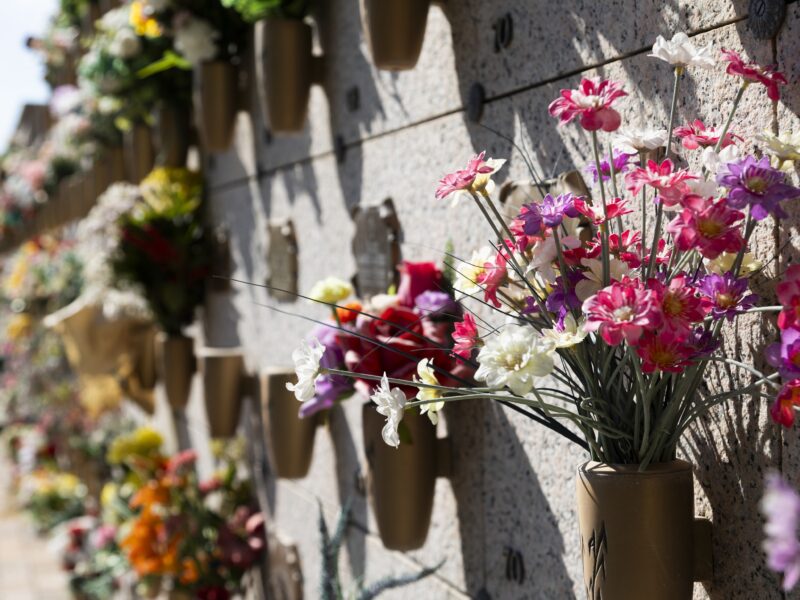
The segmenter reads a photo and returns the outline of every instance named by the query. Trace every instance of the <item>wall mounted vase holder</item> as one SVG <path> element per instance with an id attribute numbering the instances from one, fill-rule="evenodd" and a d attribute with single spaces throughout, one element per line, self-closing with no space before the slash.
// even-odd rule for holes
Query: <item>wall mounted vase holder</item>
<path id="1" fill-rule="evenodd" d="M 297 380 L 293 370 L 275 369 L 266 371 L 261 377 L 261 390 L 262 412 L 271 464 L 277 477 L 287 479 L 300 479 L 307 475 L 312 461 L 316 430 L 323 417 L 319 414 L 304 419 L 299 416 L 300 403 L 290 391 L 286 389 L 286 384 Z"/>
<path id="2" fill-rule="evenodd" d="M 243 353 L 240 348 L 204 348 L 199 352 L 204 394 L 210 434 L 212 438 L 230 438 L 235 436 L 240 419 L 243 396 L 252 392 L 252 377 L 246 376 Z"/>
<path id="3" fill-rule="evenodd" d="M 312 54 L 312 29 L 306 22 L 294 19 L 267 18 L 256 24 L 256 46 L 258 50 L 257 69 L 259 94 L 263 112 L 268 118 L 270 130 L 274 133 L 295 133 L 303 130 L 307 116 L 311 85 L 322 82 L 324 58 Z"/>
<path id="4" fill-rule="evenodd" d="M 202 144 L 207 152 L 223 152 L 229 149 L 233 142 L 239 99 L 238 68 L 228 61 L 214 61 L 204 63 L 195 71 L 194 108 Z"/>
<path id="5" fill-rule="evenodd" d="M 389 447 L 383 440 L 381 433 L 386 419 L 376 411 L 373 403 L 364 403 L 362 415 L 363 438 L 368 466 L 367 480 L 369 497 L 382 542 L 387 549 L 405 551 L 420 548 L 425 542 L 430 524 L 437 476 L 450 476 L 451 465 L 449 440 L 436 438 L 436 430 L 427 417 L 419 414 L 415 411 L 407 411 L 403 419 L 403 426 L 408 428 L 411 441 L 402 443 L 398 448 Z"/>
<path id="6" fill-rule="evenodd" d="M 394 71 L 413 69 L 419 58 L 424 39 L 431 0 L 362 0 L 362 17 L 374 64 L 380 69 Z"/>
<path id="7" fill-rule="evenodd" d="M 127 180 L 132 183 L 137 184 L 143 180 L 152 170 L 155 163 L 155 154 L 152 129 L 145 124 L 137 123 L 124 133 L 123 139 L 126 173 Z"/>
<path id="8" fill-rule="evenodd" d="M 182 167 L 186 165 L 189 147 L 190 125 L 190 113 L 188 105 L 181 107 L 172 102 L 162 101 L 159 106 L 156 117 L 156 139 L 158 152 L 157 159 L 158 164 L 167 167 Z"/>
<path id="9" fill-rule="evenodd" d="M 694 581 L 706 581 L 711 579 L 711 522 L 693 517 L 694 504 L 692 468 L 688 462 L 676 460 L 671 462 L 649 466 L 644 472 L 638 472 L 638 465 L 609 465 L 590 461 L 578 469 L 577 496 L 584 579 L 584 583 L 588 600 L 610 599 L 615 600 L 691 600 Z"/>
<path id="10" fill-rule="evenodd" d="M 170 336 L 162 332 L 157 335 L 157 362 L 159 370 L 159 376 L 164 384 L 166 396 L 169 404 L 173 409 L 184 409 L 189 400 L 193 376 L 196 370 L 196 361 L 194 353 L 194 343 L 192 338 L 181 336 Z"/>

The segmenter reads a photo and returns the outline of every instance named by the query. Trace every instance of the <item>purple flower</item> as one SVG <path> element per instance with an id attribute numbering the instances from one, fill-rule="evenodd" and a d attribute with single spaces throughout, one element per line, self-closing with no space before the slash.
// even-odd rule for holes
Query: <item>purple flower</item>
<path id="1" fill-rule="evenodd" d="M 728 190 L 727 202 L 732 208 L 741 209 L 749 205 L 754 219 L 761 220 L 772 214 L 778 218 L 784 218 L 788 216 L 780 206 L 780 202 L 789 199 L 800 197 L 800 190 L 784 182 L 785 178 L 784 173 L 770 166 L 769 157 L 764 157 L 757 161 L 753 156 L 748 156 L 742 159 L 724 165 L 720 170 L 717 176 L 717 182 Z"/>
<path id="2" fill-rule="evenodd" d="M 765 491 L 760 504 L 760 509 L 766 520 L 764 531 L 766 536 L 763 547 L 767 555 L 767 562 L 769 569 L 784 574 L 783 589 L 787 592 L 794 587 L 800 578 L 800 543 L 797 538 L 798 523 L 800 522 L 800 495 L 776 473 L 771 473 L 766 478 Z"/>
<path id="3" fill-rule="evenodd" d="M 533 236 L 537 235 L 541 232 L 543 221 L 540 204 L 534 202 L 527 204 L 523 204 L 517 217 L 516 221 L 521 223 L 523 233 L 528 236 Z"/>
<path id="4" fill-rule="evenodd" d="M 782 330 L 781 341 L 768 346 L 765 351 L 765 355 L 767 360 L 770 365 L 780 370 L 781 376 L 785 379 L 791 379 L 800 377 L 800 331 L 793 328 Z"/>
<path id="5" fill-rule="evenodd" d="M 612 149 L 614 171 L 618 174 L 628 170 L 630 159 L 635 155 L 626 153 L 616 149 Z M 600 160 L 600 168 L 603 181 L 609 180 L 611 176 L 611 163 L 608 154 Z M 593 182 L 597 184 L 598 178 L 598 174 L 596 162 L 590 162 L 584 167 L 584 172 L 592 175 Z"/>
<path id="6" fill-rule="evenodd" d="M 689 359 L 693 360 L 709 356 L 719 348 L 721 344 L 719 340 L 715 339 L 711 331 L 707 331 L 704 327 L 698 326 L 691 332 L 688 344 L 692 350 Z"/>
<path id="7" fill-rule="evenodd" d="M 548 311 L 556 313 L 557 317 L 556 324 L 559 330 L 563 330 L 563 325 L 565 317 L 572 311 L 581 309 L 582 303 L 575 291 L 575 287 L 579 281 L 584 279 L 583 273 L 576 271 L 569 271 L 567 277 L 566 286 L 562 276 L 557 277 L 553 286 L 553 290 L 546 299 L 545 304 Z"/>
<path id="8" fill-rule="evenodd" d="M 570 193 L 554 196 L 547 194 L 542 201 L 540 207 L 540 212 L 543 224 L 551 228 L 560 226 L 564 217 L 570 217 L 575 218 L 580 214 L 574 204 L 574 196 Z"/>
<path id="9" fill-rule="evenodd" d="M 699 283 L 698 290 L 703 298 L 705 307 L 709 310 L 714 318 L 719 319 L 724 317 L 732 321 L 735 316 L 752 307 L 758 299 L 757 295 L 748 293 L 748 282 L 746 278 L 736 279 L 730 271 L 723 275 L 713 274 L 706 275 Z"/>
<path id="10" fill-rule="evenodd" d="M 422 316 L 437 317 L 444 317 L 460 315 L 456 302 L 450 295 L 444 292 L 433 290 L 428 290 L 417 296 L 414 302 L 416 311 Z"/>

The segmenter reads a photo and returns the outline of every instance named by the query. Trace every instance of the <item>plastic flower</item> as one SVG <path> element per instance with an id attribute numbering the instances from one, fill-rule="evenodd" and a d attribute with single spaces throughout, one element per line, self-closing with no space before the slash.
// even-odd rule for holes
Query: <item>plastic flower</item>
<path id="1" fill-rule="evenodd" d="M 455 343 L 453 349 L 454 354 L 466 359 L 470 358 L 474 349 L 478 348 L 482 343 L 478 331 L 476 322 L 471 313 L 465 313 L 462 321 L 455 324 L 452 336 Z"/>
<path id="2" fill-rule="evenodd" d="M 292 391 L 298 401 L 305 402 L 310 400 L 316 395 L 315 384 L 320 374 L 320 362 L 325 352 L 325 348 L 316 338 L 309 343 L 303 340 L 300 347 L 294 350 L 292 354 L 292 359 L 295 365 L 295 370 L 297 377 L 297 383 L 286 383 L 287 390 Z"/>
<path id="3" fill-rule="evenodd" d="M 489 246 L 485 246 L 475 251 L 474 250 L 469 260 L 459 264 L 456 271 L 456 277 L 453 286 L 456 293 L 456 298 L 460 299 L 461 297 L 474 295 L 483 289 L 478 283 L 479 278 L 481 278 L 486 268 L 485 265 L 494 261 L 497 253 L 495 249 Z"/>
<path id="4" fill-rule="evenodd" d="M 667 226 L 666 231 L 673 235 L 675 247 L 681 251 L 698 250 L 704 258 L 714 259 L 724 252 L 736 253 L 746 244 L 741 232 L 740 222 L 744 217 L 743 213 L 729 208 L 725 199 L 715 200 L 692 195 L 684 198 L 682 211 Z"/>
<path id="5" fill-rule="evenodd" d="M 600 171 L 603 181 L 608 181 L 611 176 L 611 166 L 613 162 L 614 172 L 618 174 L 625 172 L 629 167 L 629 161 L 636 154 L 632 153 L 627 153 L 615 148 L 612 151 L 612 156 L 607 155 L 601 158 L 600 165 Z M 597 164 L 593 161 L 584 166 L 584 171 L 592 176 L 592 180 L 596 183 L 599 179 L 598 175 Z"/>
<path id="6" fill-rule="evenodd" d="M 606 203 L 605 210 L 605 214 L 601 205 L 596 206 L 589 203 L 579 198 L 574 200 L 574 205 L 577 211 L 591 220 L 593 224 L 598 225 L 621 216 L 634 212 L 627 207 L 627 200 L 620 198 L 613 198 Z"/>
<path id="7" fill-rule="evenodd" d="M 779 370 L 784 379 L 800 378 L 800 330 L 789 328 L 783 330 L 781 334 L 781 341 L 769 345 L 765 351 L 765 356 L 769 364 Z"/>
<path id="8" fill-rule="evenodd" d="M 740 160 L 724 165 L 717 175 L 717 182 L 722 186 L 728 189 L 727 203 L 734 208 L 741 209 L 749 205 L 754 219 L 761 220 L 772 214 L 778 218 L 784 218 L 788 216 L 779 204 L 785 200 L 800 197 L 800 189 L 785 183 L 786 174 L 772 167 L 768 156 L 757 160 L 752 156 L 748 156 Z"/>
<path id="9" fill-rule="evenodd" d="M 714 259 L 704 259 L 704 265 L 708 273 L 716 273 L 721 275 L 733 269 L 738 253 L 730 252 L 724 252 Z M 743 256 L 739 270 L 739 274 L 744 276 L 749 275 L 761 269 L 762 263 L 755 258 L 752 253 L 746 252 Z"/>
<path id="10" fill-rule="evenodd" d="M 581 126 L 588 131 L 596 131 L 601 129 L 608 132 L 614 131 L 620 127 L 621 118 L 618 112 L 610 107 L 618 98 L 628 95 L 621 88 L 621 84 L 608 80 L 595 80 L 583 78 L 577 90 L 561 89 L 561 97 L 555 100 L 550 104 L 548 109 L 551 115 L 558 118 L 562 125 L 568 123 L 578 117 Z"/>
<path id="11" fill-rule="evenodd" d="M 718 152 L 712 147 L 708 147 L 703 150 L 701 157 L 702 166 L 706 168 L 710 173 L 715 174 L 726 164 L 737 160 L 742 157 L 742 152 L 738 146 L 734 145 L 729 145 Z M 706 193 L 700 195 L 716 195 L 717 186 L 715 180 L 707 180 L 699 179 L 690 184 L 696 191 L 697 186 L 707 186 L 710 190 Z M 694 193 L 700 193 L 698 190 Z"/>
<path id="12" fill-rule="evenodd" d="M 550 374 L 554 367 L 552 355 L 553 347 L 549 342 L 537 334 L 533 328 L 516 325 L 507 325 L 496 335 L 486 340 L 477 357 L 479 367 L 475 374 L 475 379 L 486 382 L 488 386 L 495 388 L 509 387 L 517 396 L 529 393 L 533 388 L 537 378 L 544 377 Z"/>
<path id="13" fill-rule="evenodd" d="M 484 300 L 493 304 L 498 308 L 502 305 L 497 297 L 497 293 L 500 288 L 508 282 L 508 271 L 506 265 L 507 261 L 505 257 L 501 252 L 497 252 L 493 262 L 486 262 L 482 272 L 478 274 L 477 283 L 483 287 L 484 293 Z"/>
<path id="14" fill-rule="evenodd" d="M 613 283 L 585 301 L 583 305 L 583 311 L 586 316 L 586 330 L 590 332 L 598 332 L 608 345 L 618 345 L 624 340 L 632 345 L 636 344 L 646 329 L 652 329 L 659 326 L 662 320 L 658 297 L 654 291 L 644 288 L 639 281 L 627 278 L 623 281 Z"/>
<path id="15" fill-rule="evenodd" d="M 737 278 L 729 272 L 723 275 L 713 274 L 707 275 L 701 279 L 697 289 L 705 301 L 706 306 L 710 309 L 711 314 L 715 319 L 726 318 L 732 321 L 736 315 L 752 307 L 759 298 L 754 294 L 748 294 L 748 282 L 746 278 Z"/>
<path id="16" fill-rule="evenodd" d="M 793 265 L 787 269 L 781 282 L 777 284 L 776 289 L 777 296 L 783 308 L 778 317 L 778 327 L 783 330 L 790 328 L 800 328 L 800 265 Z"/>
<path id="17" fill-rule="evenodd" d="M 580 263 L 588 269 L 583 272 L 584 279 L 578 281 L 575 287 L 575 291 L 578 298 L 582 301 L 584 301 L 599 291 L 603 286 L 603 264 L 600 259 L 588 258 L 583 258 Z M 611 256 L 609 263 L 609 277 L 610 281 L 620 281 L 627 276 L 631 269 L 629 265 L 624 261 Z"/>
<path id="18" fill-rule="evenodd" d="M 688 282 L 685 274 L 676 275 L 667 286 L 657 281 L 648 282 L 649 287 L 657 292 L 661 300 L 661 308 L 665 328 L 672 331 L 677 335 L 686 335 L 692 331 L 692 325 L 703 320 L 706 315 L 706 310 L 702 301 L 697 295 L 696 291 Z"/>
<path id="19" fill-rule="evenodd" d="M 218 54 L 217 41 L 221 34 L 207 21 L 192 16 L 187 12 L 183 12 L 174 29 L 174 44 L 175 50 L 194 66 L 198 66 L 205 62 L 213 60 Z"/>
<path id="20" fill-rule="evenodd" d="M 674 164 L 669 158 L 659 164 L 652 160 L 648 161 L 646 168 L 638 168 L 630 172 L 626 177 L 627 189 L 636 196 L 646 184 L 657 190 L 659 197 L 665 206 L 672 206 L 678 203 L 684 195 L 690 192 L 687 181 L 698 178 L 685 170 L 674 170 Z"/>
<path id="21" fill-rule="evenodd" d="M 377 405 L 377 412 L 387 418 L 387 422 L 382 430 L 382 436 L 385 443 L 396 448 L 399 446 L 400 442 L 398 431 L 399 424 L 402 420 L 407 400 L 403 391 L 397 388 L 392 389 L 389 384 L 387 375 L 384 372 L 380 385 L 371 396 L 371 400 Z"/>
<path id="22" fill-rule="evenodd" d="M 563 320 L 562 326 L 550 329 L 546 329 L 542 331 L 542 335 L 546 341 L 550 342 L 554 348 L 569 348 L 581 343 L 587 337 L 588 333 L 585 329 L 583 320 L 578 321 L 572 314 L 567 314 Z"/>
<path id="23" fill-rule="evenodd" d="M 780 99 L 779 85 L 786 85 L 787 81 L 784 75 L 776 70 L 776 66 L 762 66 L 752 62 L 748 63 L 743 60 L 739 54 L 734 51 L 723 49 L 722 51 L 723 59 L 728 62 L 726 73 L 742 78 L 747 83 L 760 83 L 764 85 L 767 91 L 767 95 L 771 100 L 776 101 Z"/>
<path id="24" fill-rule="evenodd" d="M 346 299 L 353 294 L 353 288 L 351 284 L 345 281 L 335 277 L 328 277 L 316 283 L 309 292 L 308 295 L 311 300 L 327 304 L 336 304 L 341 301 Z"/>
<path id="25" fill-rule="evenodd" d="M 680 32 L 674 34 L 671 40 L 667 40 L 662 36 L 658 36 L 649 56 L 657 58 L 677 67 L 696 67 L 706 69 L 712 68 L 715 63 L 712 53 L 712 47 L 711 43 L 699 49 L 695 47 L 686 33 Z"/>
<path id="26" fill-rule="evenodd" d="M 435 401 L 443 397 L 441 390 L 428 387 L 419 387 L 416 399 L 426 403 L 420 405 L 420 414 L 427 414 L 429 419 L 434 426 L 438 423 L 438 413 L 444 406 L 444 400 Z M 420 378 L 414 381 L 421 383 L 434 386 L 439 386 L 441 385 L 436 376 L 432 360 L 426 358 L 421 360 L 417 365 L 417 375 Z"/>
<path id="27" fill-rule="evenodd" d="M 614 147 L 625 153 L 636 154 L 642 151 L 648 151 L 667 146 L 666 145 L 668 134 L 667 129 L 655 129 L 647 128 L 643 129 L 625 128 L 621 127 L 616 133 L 612 139 Z"/>
<path id="28" fill-rule="evenodd" d="M 656 334 L 651 332 L 643 336 L 639 342 L 636 349 L 638 354 L 642 360 L 641 368 L 644 373 L 651 373 L 656 371 L 671 372 L 681 372 L 690 361 L 692 354 L 692 348 L 688 346 L 681 337 L 668 330 L 664 330 Z"/>
<path id="29" fill-rule="evenodd" d="M 781 163 L 800 160 L 800 131 L 789 133 L 783 133 L 777 136 L 770 131 L 767 130 L 756 136 L 756 140 L 763 144 L 765 152 L 775 157 Z"/>
<path id="30" fill-rule="evenodd" d="M 471 159 L 465 168 L 446 175 L 440 181 L 435 194 L 436 199 L 443 199 L 454 193 L 461 192 L 480 194 L 485 196 L 491 194 L 494 184 L 490 177 L 499 170 L 505 164 L 505 160 L 499 159 L 485 159 L 486 152 L 484 151 Z"/>
<path id="31" fill-rule="evenodd" d="M 554 196 L 547 194 L 539 205 L 540 212 L 543 224 L 551 228 L 559 227 L 562 224 L 564 217 L 576 218 L 579 214 L 574 205 L 574 199 L 571 193 Z"/>
<path id="32" fill-rule="evenodd" d="M 161 28 L 158 22 L 152 15 L 146 2 L 140 0 L 136 0 L 130 4 L 130 23 L 138 35 L 146 37 L 155 38 L 161 36 L 162 32 Z"/>
<path id="33" fill-rule="evenodd" d="M 702 147 L 715 147 L 719 140 L 720 134 L 715 128 L 706 126 L 699 118 L 692 122 L 675 128 L 674 133 L 676 137 L 682 140 L 683 147 L 689 150 L 693 150 Z M 736 135 L 728 131 L 724 138 L 721 147 L 723 148 L 735 143 Z"/>
<path id="34" fill-rule="evenodd" d="M 765 491 L 760 503 L 760 510 L 766 520 L 764 530 L 766 537 L 763 547 L 766 554 L 768 567 L 775 572 L 784 573 L 783 586 L 784 591 L 789 591 L 795 587 L 800 577 L 800 542 L 797 537 L 800 523 L 800 495 L 776 473 L 771 473 L 766 478 Z"/>

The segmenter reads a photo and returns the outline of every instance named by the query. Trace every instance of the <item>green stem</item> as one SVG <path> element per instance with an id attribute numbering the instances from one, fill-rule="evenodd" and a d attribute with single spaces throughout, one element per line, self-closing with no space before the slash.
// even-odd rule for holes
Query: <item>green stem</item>
<path id="1" fill-rule="evenodd" d="M 719 152 L 723 144 L 725 136 L 726 136 L 743 95 L 744 91 L 748 87 L 749 83 L 748 81 L 744 81 L 740 87 L 734 100 L 734 103 L 726 121 L 717 143 L 714 148 L 714 152 Z"/>

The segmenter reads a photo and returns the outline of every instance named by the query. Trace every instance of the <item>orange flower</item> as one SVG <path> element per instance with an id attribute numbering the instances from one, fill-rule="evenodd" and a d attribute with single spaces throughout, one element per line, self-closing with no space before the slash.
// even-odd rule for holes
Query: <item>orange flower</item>
<path id="1" fill-rule="evenodd" d="M 360 302 L 356 301 L 352 301 L 341 307 L 336 307 L 336 314 L 341 324 L 348 323 L 356 320 L 359 314 L 362 310 L 362 306 Z"/>

